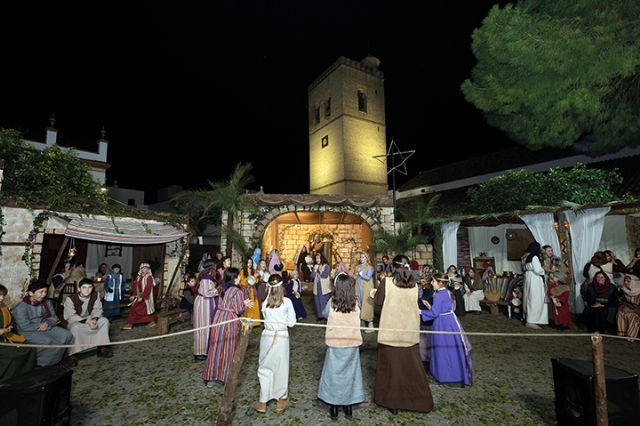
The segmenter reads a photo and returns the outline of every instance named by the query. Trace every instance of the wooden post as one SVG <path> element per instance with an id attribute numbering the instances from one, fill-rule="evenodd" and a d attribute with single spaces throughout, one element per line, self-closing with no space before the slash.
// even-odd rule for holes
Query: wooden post
<path id="1" fill-rule="evenodd" d="M 251 322 L 243 322 L 241 331 L 238 336 L 236 343 L 236 347 L 231 366 L 229 378 L 226 384 L 224 394 L 221 402 L 216 424 L 218 426 L 223 426 L 230 425 L 232 421 L 234 412 L 234 400 L 239 378 L 239 374 L 244 360 L 249 338 L 249 334 L 253 328 Z"/>
<path id="2" fill-rule="evenodd" d="M 602 336 L 598 333 L 597 333 L 591 337 L 592 341 L 592 351 L 594 378 L 594 386 L 596 411 L 597 426 L 608 426 L 608 416 L 607 399 L 604 361 L 603 344 Z"/>
<path id="3" fill-rule="evenodd" d="M 66 247 L 69 240 L 69 236 L 65 236 L 64 240 L 59 249 L 57 254 L 50 271 L 49 272 L 46 279 L 45 283 L 48 284 L 50 283 L 52 278 L 55 273 L 58 264 L 64 252 Z"/>
<path id="4" fill-rule="evenodd" d="M 180 259 L 177 264 L 174 270 L 170 281 L 169 282 L 168 287 L 165 293 L 160 295 L 162 296 L 161 301 L 161 308 L 164 312 L 168 310 L 168 303 L 166 303 L 168 297 L 170 297 L 176 275 L 182 264 L 183 264 L 184 258 L 187 252 L 188 243 L 192 234 L 188 234 L 182 252 Z"/>

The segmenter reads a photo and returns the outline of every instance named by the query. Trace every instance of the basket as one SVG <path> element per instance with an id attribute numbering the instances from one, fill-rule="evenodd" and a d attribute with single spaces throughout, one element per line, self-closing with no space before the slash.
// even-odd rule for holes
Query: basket
<path id="1" fill-rule="evenodd" d="M 491 290 L 493 291 L 485 291 L 485 299 L 487 303 L 496 303 L 499 301 L 500 297 L 500 292 Z"/>

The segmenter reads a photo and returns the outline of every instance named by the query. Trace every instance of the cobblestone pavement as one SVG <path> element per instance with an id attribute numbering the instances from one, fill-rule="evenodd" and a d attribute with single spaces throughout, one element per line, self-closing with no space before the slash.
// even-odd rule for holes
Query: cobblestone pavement
<path id="1" fill-rule="evenodd" d="M 556 423 L 551 358 L 561 357 L 591 359 L 591 343 L 589 337 L 502 337 L 472 336 L 474 385 L 463 389 L 439 386 L 430 378 L 435 407 L 431 413 L 401 412 L 396 416 L 372 403 L 376 361 L 376 333 L 365 334 L 361 354 L 366 401 L 353 409 L 353 420 L 347 421 L 341 413 L 337 424 L 398 425 L 539 425 Z M 214 425 L 223 391 L 223 385 L 206 389 L 201 378 L 203 362 L 194 362 L 191 351 L 192 337 L 187 334 L 161 340 L 114 347 L 114 358 L 102 359 L 92 354 L 80 355 L 79 366 L 74 369 L 72 393 L 72 425 Z M 270 403 L 266 414 L 258 414 L 250 407 L 260 391 L 257 376 L 260 328 L 252 330 L 237 394 L 237 406 L 233 425 L 323 425 L 336 424 L 330 420 L 327 406 L 317 399 L 317 387 L 324 359 L 324 329 L 298 326 L 290 330 L 290 404 L 284 412 L 276 413 L 275 402 Z M 605 363 L 635 373 L 640 373 L 640 344 L 605 338 Z M 467 331 L 533 333 L 537 331 L 523 327 L 517 320 L 484 312 L 480 315 L 468 315 L 460 320 Z M 143 326 L 120 332 L 121 319 L 112 323 L 112 340 L 116 341 L 153 335 L 156 329 Z M 172 326 L 171 332 L 189 329 L 191 324 L 180 323 Z M 311 298 L 308 294 L 304 299 L 308 312 L 314 312 Z M 315 316 L 311 316 L 302 322 L 315 323 Z M 542 332 L 563 333 L 544 327 Z M 581 332 L 577 327 L 570 332 Z"/>

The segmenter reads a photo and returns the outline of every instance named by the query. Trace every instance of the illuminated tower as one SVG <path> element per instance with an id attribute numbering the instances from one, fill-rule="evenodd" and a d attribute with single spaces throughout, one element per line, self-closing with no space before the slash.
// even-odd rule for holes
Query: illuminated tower
<path id="1" fill-rule="evenodd" d="M 380 62 L 376 57 L 367 57 L 360 62 L 341 57 L 308 87 L 309 102 L 310 192 L 314 194 L 386 194 L 388 190 L 386 162 L 382 162 L 373 156 L 379 156 L 384 161 L 386 150 L 386 134 L 383 73 L 378 69 Z"/>

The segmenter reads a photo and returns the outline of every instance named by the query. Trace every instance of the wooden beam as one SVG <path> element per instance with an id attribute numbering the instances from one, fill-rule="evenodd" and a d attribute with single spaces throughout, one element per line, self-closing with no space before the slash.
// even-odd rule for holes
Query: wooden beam
<path id="1" fill-rule="evenodd" d="M 53 276 L 57 268 L 57 266 L 64 252 L 69 241 L 70 237 L 66 236 L 65 237 L 59 249 L 55 259 L 49 272 L 46 279 L 45 283 L 48 284 L 50 283 Z"/>
<path id="2" fill-rule="evenodd" d="M 301 224 L 301 221 L 298 215 L 298 214 L 297 210 L 295 213 L 294 211 L 294 214 L 296 218 L 298 224 Z"/>
<path id="3" fill-rule="evenodd" d="M 596 411 L 596 424 L 599 426 L 608 426 L 608 415 L 607 398 L 605 372 L 603 342 L 602 336 L 597 333 L 591 337 L 592 341 L 592 357 L 594 377 L 594 387 Z"/>
<path id="4" fill-rule="evenodd" d="M 187 236 L 186 241 L 183 245 L 182 253 L 179 261 L 176 266 L 174 270 L 170 281 L 167 288 L 166 293 L 162 293 L 161 306 L 162 310 L 166 312 L 168 309 L 168 303 L 166 303 L 168 297 L 171 297 L 171 293 L 173 286 L 174 281 L 177 273 L 184 260 L 184 258 L 187 252 L 188 243 L 191 237 L 190 232 Z M 160 290 L 162 291 L 162 287 Z"/>
<path id="5" fill-rule="evenodd" d="M 339 225 L 343 224 L 344 218 L 345 218 L 345 214 L 343 211 L 341 214 L 340 222 L 339 220 Z"/>
<path id="6" fill-rule="evenodd" d="M 253 327 L 251 323 L 243 321 L 241 330 L 236 341 L 236 347 L 232 362 L 229 378 L 226 384 L 224 394 L 220 404 L 220 410 L 217 419 L 216 426 L 222 426 L 231 425 L 234 413 L 234 401 L 240 373 L 245 356 L 249 338 L 249 334 Z"/>

